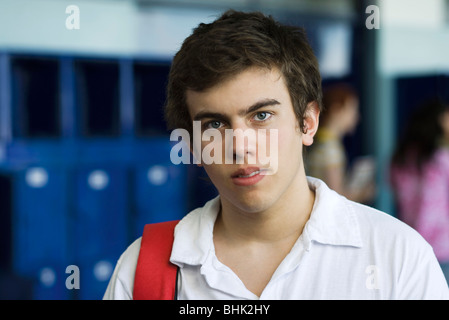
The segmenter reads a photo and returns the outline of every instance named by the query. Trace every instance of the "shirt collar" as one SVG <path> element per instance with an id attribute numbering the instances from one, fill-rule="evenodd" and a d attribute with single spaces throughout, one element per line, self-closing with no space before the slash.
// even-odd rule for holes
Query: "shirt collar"
<path id="1" fill-rule="evenodd" d="M 213 237 L 213 229 L 220 207 L 220 198 L 218 196 L 209 201 L 203 206 L 192 211 L 181 220 L 175 228 L 173 248 L 170 261 L 180 266 L 183 264 L 187 264 L 194 265 L 203 264 L 211 252 L 214 252 Z"/>
<path id="2" fill-rule="evenodd" d="M 315 200 L 311 215 L 304 228 L 302 236 L 306 249 L 310 249 L 311 243 L 315 241 L 322 244 L 359 247 L 362 247 L 359 225 L 352 203 L 331 189 L 322 181 L 315 178 L 307 177 L 308 181 L 310 187 L 315 190 Z M 196 265 L 203 264 L 211 253 L 214 253 L 213 238 L 213 230 L 216 218 L 220 208 L 220 199 L 218 195 L 217 197 L 209 201 L 202 207 L 195 209 L 183 218 L 175 228 L 175 238 L 170 261 L 180 266 L 184 264 Z"/>
<path id="3" fill-rule="evenodd" d="M 323 181 L 311 177 L 307 177 L 308 181 L 310 187 L 315 190 L 315 200 L 311 215 L 304 229 L 304 232 L 309 241 L 315 241 L 323 244 L 362 247 L 362 243 L 359 225 L 354 208 L 353 203 L 329 188 Z"/>

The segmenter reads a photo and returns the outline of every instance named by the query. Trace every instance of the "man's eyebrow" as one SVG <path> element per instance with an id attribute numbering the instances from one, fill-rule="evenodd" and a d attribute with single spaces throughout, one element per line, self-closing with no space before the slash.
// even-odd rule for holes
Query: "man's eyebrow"
<path id="1" fill-rule="evenodd" d="M 278 105 L 280 105 L 280 102 L 274 99 L 265 99 L 255 103 L 245 110 L 240 111 L 239 114 L 241 116 L 251 113 L 252 113 L 264 107 Z"/>
<path id="2" fill-rule="evenodd" d="M 222 121 L 226 121 L 228 118 L 224 115 L 220 113 L 213 112 L 201 111 L 195 115 L 193 119 L 194 121 L 198 121 L 203 119 L 207 119 L 210 118 Z"/>
<path id="3" fill-rule="evenodd" d="M 250 113 L 254 112 L 261 108 L 269 106 L 280 105 L 280 102 L 274 99 L 265 99 L 255 103 L 246 109 L 239 111 L 239 116 L 243 116 Z M 213 112 L 201 111 L 195 115 L 193 119 L 194 120 L 196 121 L 204 119 L 211 118 L 222 121 L 224 121 L 229 120 L 227 116 L 221 113 Z"/>

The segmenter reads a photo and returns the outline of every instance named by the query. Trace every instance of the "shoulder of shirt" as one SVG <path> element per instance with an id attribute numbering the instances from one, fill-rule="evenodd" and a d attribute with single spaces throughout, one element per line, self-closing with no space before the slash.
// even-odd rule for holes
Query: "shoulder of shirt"
<path id="1" fill-rule="evenodd" d="M 140 251 L 141 241 L 142 237 L 139 237 L 131 244 L 128 247 L 121 255 L 118 260 L 112 277 L 114 282 L 122 287 L 121 294 L 124 294 L 129 297 L 132 297 L 132 295 L 134 284 L 135 272 Z M 199 223 L 194 223 L 198 221 L 202 208 L 197 208 L 185 216 L 181 220 L 175 228 L 175 241 L 178 240 L 176 236 L 176 230 L 181 226 L 189 227 L 189 234 L 195 234 L 200 231 L 194 228 L 200 228 Z M 179 251 L 183 252 L 184 247 L 179 244 L 183 243 L 182 239 L 176 243 L 178 243 L 177 247 L 181 247 Z M 176 247 L 174 241 L 174 248 Z"/>
<path id="2" fill-rule="evenodd" d="M 141 237 L 139 237 L 131 244 L 128 247 L 122 254 L 118 260 L 112 277 L 115 277 L 125 292 L 126 296 L 132 297 L 132 292 L 133 292 L 135 272 L 138 258 L 140 250 L 141 241 Z"/>
<path id="3" fill-rule="evenodd" d="M 433 250 L 429 243 L 415 230 L 403 222 L 388 214 L 373 208 L 347 200 L 355 210 L 361 230 L 362 241 L 365 245 L 374 264 L 387 271 L 391 278 L 389 285 L 394 283 L 394 291 L 397 299 L 449 299 L 449 294 L 446 283 Z"/>
<path id="4" fill-rule="evenodd" d="M 376 246 L 378 244 L 384 246 L 392 245 L 391 249 L 401 246 L 416 250 L 433 251 L 431 247 L 423 237 L 415 230 L 405 223 L 393 216 L 377 209 L 358 203 L 349 200 L 344 198 L 348 205 L 353 207 L 357 220 L 358 220 L 363 243 L 366 245 Z"/>
<path id="5" fill-rule="evenodd" d="M 140 250 L 141 241 L 142 237 L 139 237 L 129 245 L 125 251 L 122 254 L 119 259 L 118 263 L 122 264 L 131 261 L 133 264 L 137 264 L 137 258 L 139 254 Z"/>

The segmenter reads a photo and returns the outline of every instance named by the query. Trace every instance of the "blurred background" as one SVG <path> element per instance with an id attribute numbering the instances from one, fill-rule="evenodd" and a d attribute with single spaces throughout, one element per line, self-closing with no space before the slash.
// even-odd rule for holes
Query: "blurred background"
<path id="1" fill-rule="evenodd" d="M 208 183 L 202 170 L 193 165 L 172 165 L 169 157 L 171 146 L 163 118 L 162 108 L 165 97 L 165 86 L 172 56 L 198 23 L 212 21 L 223 11 L 230 8 L 247 11 L 260 10 L 285 23 L 304 27 L 319 61 L 324 85 L 340 82 L 348 83 L 358 91 L 360 103 L 360 119 L 354 133 L 344 139 L 349 164 L 358 157 L 368 155 L 374 158 L 376 193 L 370 205 L 396 216 L 396 207 L 388 176 L 389 162 L 398 137 L 413 110 L 422 102 L 435 97 L 449 102 L 449 0 L 392 0 L 376 1 L 354 0 L 162 0 L 0 0 L 0 299 L 101 299 L 118 257 L 141 234 L 144 224 L 181 218 L 190 210 L 201 205 L 217 193 L 212 185 Z M 66 268 L 74 264 L 80 269 L 80 289 L 66 289 Z M 379 29 L 366 28 L 372 12 L 365 13 L 369 5 L 377 5 Z M 72 4 L 79 9 L 79 28 L 74 28 L 73 11 L 65 11 Z"/>

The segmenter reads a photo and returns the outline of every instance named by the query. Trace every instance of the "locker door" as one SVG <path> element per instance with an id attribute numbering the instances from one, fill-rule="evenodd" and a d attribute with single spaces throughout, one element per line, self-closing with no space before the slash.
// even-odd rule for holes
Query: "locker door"
<path id="1" fill-rule="evenodd" d="M 28 138 L 38 138 L 56 137 L 60 136 L 61 129 L 59 120 L 60 114 L 59 97 L 58 99 L 59 87 L 59 65 L 58 60 L 51 58 L 18 56 L 11 59 L 12 87 L 12 100 L 13 124 L 14 136 Z"/>
<path id="2" fill-rule="evenodd" d="M 134 199 L 136 207 L 134 227 L 134 237 L 140 237 L 143 230 L 144 224 L 180 219 L 186 214 L 187 191 L 186 184 L 186 166 L 178 166 L 166 163 L 149 163 L 151 164 L 137 166 L 134 174 L 135 192 Z"/>
<path id="3" fill-rule="evenodd" d="M 67 261 L 67 186 L 66 175 L 61 168 L 37 167 L 31 167 L 17 173 L 14 183 L 13 202 L 14 213 L 13 224 L 13 268 L 21 275 L 32 277 L 37 282 L 34 298 L 39 299 L 44 299 L 48 297 L 62 299 L 66 298 L 69 293 L 64 286 L 64 272 Z"/>
<path id="4" fill-rule="evenodd" d="M 73 243 L 75 260 L 80 270 L 80 289 L 78 293 L 80 299 L 101 299 L 104 293 L 114 265 L 122 252 L 126 249 L 128 232 L 126 197 L 127 186 L 126 171 L 118 167 L 89 167 L 81 168 L 77 171 L 76 178 L 75 213 L 75 226 Z"/>

